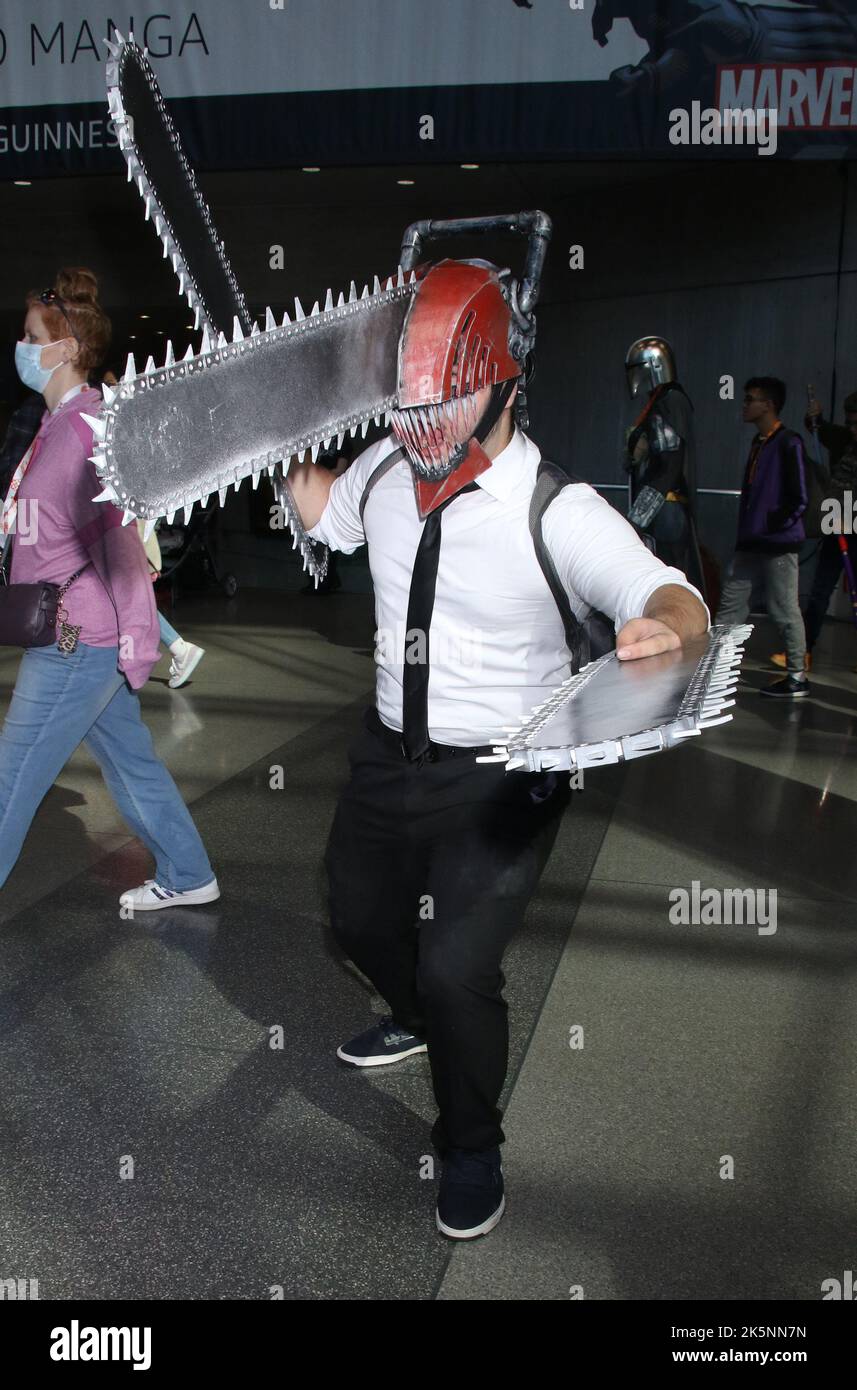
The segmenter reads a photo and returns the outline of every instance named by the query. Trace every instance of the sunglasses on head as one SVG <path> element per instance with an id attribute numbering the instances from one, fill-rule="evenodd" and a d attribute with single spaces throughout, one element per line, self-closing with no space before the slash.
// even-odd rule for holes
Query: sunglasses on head
<path id="1" fill-rule="evenodd" d="M 80 341 L 74 329 L 64 303 L 54 288 L 47 288 L 37 297 L 44 306 L 57 307 L 62 314 L 69 326 L 72 335 L 78 343 Z"/>

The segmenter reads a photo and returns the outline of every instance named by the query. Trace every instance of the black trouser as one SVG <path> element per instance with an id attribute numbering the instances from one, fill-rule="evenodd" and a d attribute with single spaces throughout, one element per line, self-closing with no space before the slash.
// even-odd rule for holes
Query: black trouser
<path id="1" fill-rule="evenodd" d="M 842 555 L 836 535 L 828 535 L 822 539 L 811 591 L 805 608 L 804 617 L 807 651 L 812 650 L 820 634 L 831 596 L 843 573 Z M 848 539 L 849 552 L 853 565 L 857 565 L 857 538 L 851 535 Z"/>
<path id="2" fill-rule="evenodd" d="M 508 1025 L 501 964 L 504 952 L 519 926 L 551 850 L 570 791 L 566 775 L 506 773 L 502 764 L 478 765 L 472 755 L 414 765 L 367 727 L 350 750 L 351 777 L 337 808 L 325 859 L 330 883 L 332 928 L 340 945 L 386 999 L 396 1023 L 426 1039 L 439 1115 L 431 1136 L 441 1155 L 447 1147 L 480 1150 L 503 1142 L 498 1103 L 508 1064 Z"/>

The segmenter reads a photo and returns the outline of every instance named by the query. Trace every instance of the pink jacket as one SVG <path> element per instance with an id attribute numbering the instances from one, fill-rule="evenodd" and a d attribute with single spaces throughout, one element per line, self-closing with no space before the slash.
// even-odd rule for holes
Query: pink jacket
<path id="1" fill-rule="evenodd" d="M 97 414 L 102 399 L 99 391 L 87 389 L 44 417 L 31 459 L 18 494 L 18 511 L 10 578 L 13 583 L 53 582 L 61 584 L 90 560 L 89 568 L 75 581 L 63 599 L 69 623 L 81 626 L 80 641 L 94 647 L 118 647 L 118 666 L 133 689 L 142 688 L 159 656 L 159 627 L 146 556 L 135 524 L 121 526 L 122 512 L 114 505 L 91 500 L 104 489 L 89 458 L 93 451 L 92 430 L 81 418 L 81 413 Z"/>

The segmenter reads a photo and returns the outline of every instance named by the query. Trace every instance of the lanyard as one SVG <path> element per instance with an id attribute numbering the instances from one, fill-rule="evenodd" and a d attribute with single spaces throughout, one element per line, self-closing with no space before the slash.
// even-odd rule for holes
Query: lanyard
<path id="1" fill-rule="evenodd" d="M 0 516 L 0 531 L 5 538 L 14 530 L 17 511 L 17 495 L 26 472 L 38 451 L 41 440 L 41 430 L 31 444 L 15 470 L 10 485 Z"/>

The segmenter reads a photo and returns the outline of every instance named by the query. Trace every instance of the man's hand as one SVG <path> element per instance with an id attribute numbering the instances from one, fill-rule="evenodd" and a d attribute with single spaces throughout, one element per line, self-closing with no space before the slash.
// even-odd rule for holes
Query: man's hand
<path id="1" fill-rule="evenodd" d="M 678 585 L 668 583 L 656 589 L 648 601 L 642 617 L 633 619 L 624 625 L 616 636 L 617 656 L 619 660 L 633 660 L 676 649 L 684 642 L 705 633 L 708 627 L 707 613 L 702 603 L 689 591 Z"/>
<path id="2" fill-rule="evenodd" d="M 647 618 L 639 618 L 631 620 L 622 627 L 616 638 L 618 660 L 634 660 L 642 657 L 651 656 L 680 647 L 681 641 L 677 633 L 663 622 Z"/>

